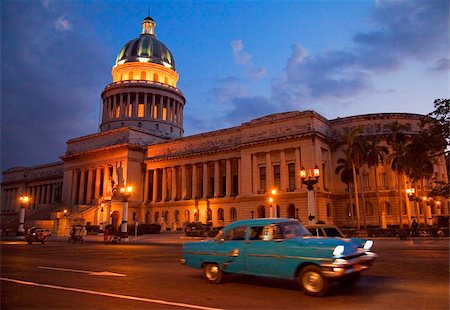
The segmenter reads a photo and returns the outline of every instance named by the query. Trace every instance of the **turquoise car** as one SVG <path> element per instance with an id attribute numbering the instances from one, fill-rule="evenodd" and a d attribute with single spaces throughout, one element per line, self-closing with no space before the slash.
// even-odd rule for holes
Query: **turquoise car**
<path id="1" fill-rule="evenodd" d="M 198 242 L 188 242 L 183 245 L 181 263 L 187 266 L 202 270 L 206 281 L 213 284 L 221 282 L 224 274 L 233 273 L 297 280 L 305 294 L 315 296 L 323 296 L 328 292 L 332 281 L 339 281 L 346 284 L 353 284 L 358 280 L 362 271 L 369 268 L 377 256 L 370 248 L 373 243 L 368 243 L 364 248 L 360 244 L 349 239 L 333 238 L 315 238 L 298 220 L 283 218 L 264 218 L 238 221 L 231 224 L 222 229 L 214 239 Z"/>

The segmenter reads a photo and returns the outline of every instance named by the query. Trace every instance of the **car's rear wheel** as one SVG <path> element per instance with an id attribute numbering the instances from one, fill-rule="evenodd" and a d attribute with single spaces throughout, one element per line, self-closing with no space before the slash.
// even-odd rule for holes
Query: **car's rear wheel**
<path id="1" fill-rule="evenodd" d="M 221 282 L 223 276 L 223 272 L 220 268 L 216 263 L 205 263 L 203 267 L 203 273 L 205 278 L 207 282 L 212 284 L 216 284 Z"/>
<path id="2" fill-rule="evenodd" d="M 301 270 L 299 279 L 300 285 L 306 295 L 315 296 L 322 296 L 326 295 L 329 289 L 329 281 L 323 276 L 319 267 L 310 265 L 312 266 L 307 266 Z"/>

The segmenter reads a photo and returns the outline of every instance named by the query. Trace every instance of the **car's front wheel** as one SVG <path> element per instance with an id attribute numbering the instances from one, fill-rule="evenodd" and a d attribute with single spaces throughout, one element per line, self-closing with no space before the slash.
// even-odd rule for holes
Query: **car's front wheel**
<path id="1" fill-rule="evenodd" d="M 323 276 L 319 267 L 310 265 L 312 266 L 307 266 L 301 270 L 299 279 L 300 285 L 306 295 L 315 296 L 322 296 L 326 295 L 329 289 L 329 281 Z"/>
<path id="2" fill-rule="evenodd" d="M 216 284 L 221 282 L 223 276 L 223 272 L 216 263 L 205 263 L 203 267 L 203 273 L 205 278 L 208 283 Z"/>

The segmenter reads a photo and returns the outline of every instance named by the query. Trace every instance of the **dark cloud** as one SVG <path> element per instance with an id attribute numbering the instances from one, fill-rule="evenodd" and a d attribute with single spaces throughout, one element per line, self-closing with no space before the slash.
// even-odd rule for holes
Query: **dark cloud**
<path id="1" fill-rule="evenodd" d="M 232 99 L 230 103 L 233 107 L 232 111 L 225 115 L 224 114 L 224 119 L 230 120 L 233 122 L 232 126 L 238 125 L 242 123 L 259 117 L 277 112 L 279 112 L 279 107 L 273 104 L 270 100 L 265 97 L 261 96 L 251 96 L 247 97 L 236 97 Z"/>
<path id="2" fill-rule="evenodd" d="M 450 70 L 447 56 L 449 51 L 449 1 L 382 1 L 374 9 L 371 18 L 377 30 L 364 33 L 357 33 L 353 38 L 354 46 L 343 49 L 329 51 L 313 56 L 309 55 L 305 48 L 297 44 L 291 45 L 291 55 L 288 59 L 284 70 L 285 76 L 280 79 L 274 80 L 272 84 L 272 99 L 280 98 L 284 106 L 288 107 L 297 106 L 306 101 L 320 101 L 326 98 L 343 98 L 350 97 L 372 89 L 372 77 L 377 74 L 395 71 L 401 68 L 409 61 L 417 61 L 429 66 L 431 72 L 440 73 Z"/>
<path id="3" fill-rule="evenodd" d="M 79 16 L 69 15 L 71 2 L 59 2 L 59 7 L 49 2 L 22 2 L 16 1 L 2 5 L 1 20 L 1 61 L 2 65 L 1 94 L 1 130 L 2 134 L 1 145 L 1 168 L 5 169 L 19 165 L 34 165 L 59 160 L 58 156 L 63 155 L 65 151 L 65 140 L 97 131 L 101 89 L 111 80 L 108 75 L 113 57 L 103 45 L 100 39 L 90 30 Z"/>

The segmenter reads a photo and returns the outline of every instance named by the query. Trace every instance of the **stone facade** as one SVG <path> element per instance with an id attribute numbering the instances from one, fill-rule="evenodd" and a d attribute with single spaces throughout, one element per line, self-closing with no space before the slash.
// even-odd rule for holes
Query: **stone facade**
<path id="1" fill-rule="evenodd" d="M 178 79 L 175 69 L 147 59 L 146 65 L 154 74 L 132 74 L 128 71 L 142 69 L 142 63 L 126 62 L 134 56 L 132 48 L 114 67 L 116 73 L 126 69 L 128 73 L 107 86 L 102 93 L 103 107 L 101 132 L 69 140 L 61 162 L 27 168 L 14 168 L 4 171 L 1 194 L 1 216 L 2 228 L 16 229 L 20 207 L 26 207 L 26 227 L 35 221 L 54 221 L 53 231 L 64 235 L 68 230 L 66 226 L 78 221 L 100 226 L 110 222 L 117 228 L 121 222 L 159 223 L 164 231 L 181 229 L 186 222 L 199 221 L 219 227 L 236 220 L 257 217 L 277 216 L 298 218 L 305 223 L 311 220 L 318 220 L 343 226 L 355 226 L 357 210 L 351 207 L 351 196 L 347 187 L 335 172 L 339 160 L 343 155 L 342 149 L 332 150 L 333 139 L 344 130 L 360 126 L 365 137 L 378 136 L 386 147 L 386 125 L 396 122 L 407 127 L 409 137 L 419 130 L 418 123 L 423 116 L 409 113 L 383 113 L 346 117 L 329 120 L 313 111 L 298 111 L 273 114 L 249 121 L 236 127 L 184 137 L 183 120 L 185 100 L 174 79 L 166 83 L 160 80 L 161 73 L 168 72 Z M 410 206 L 405 191 L 405 182 L 400 182 L 387 163 L 376 168 L 361 167 L 359 181 L 359 212 L 362 225 L 386 227 L 390 225 L 409 225 L 412 216 L 418 217 L 420 223 L 428 223 L 433 216 L 449 213 L 447 199 L 439 206 L 424 202 L 422 206 Z M 434 178 L 416 186 L 419 195 L 426 195 L 431 188 L 432 181 L 448 181 L 444 158 L 439 158 L 434 164 Z M 316 165 L 321 173 L 313 191 L 309 191 L 300 178 L 300 171 L 303 166 L 310 175 Z M 132 185 L 133 190 L 126 205 L 118 190 Z M 19 196 L 27 194 L 31 201 L 26 205 L 20 205 Z M 270 191 L 274 188 L 278 189 L 273 202 L 269 202 Z M 379 190 L 379 205 L 376 200 L 375 179 Z M 151 19 L 146 19 L 147 24 L 153 25 Z"/>

